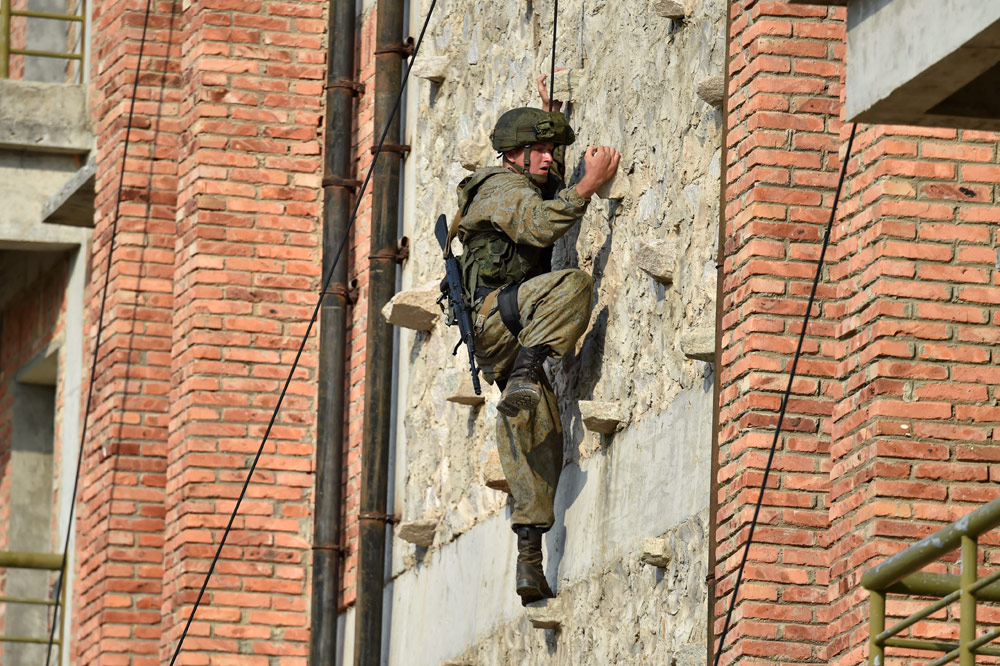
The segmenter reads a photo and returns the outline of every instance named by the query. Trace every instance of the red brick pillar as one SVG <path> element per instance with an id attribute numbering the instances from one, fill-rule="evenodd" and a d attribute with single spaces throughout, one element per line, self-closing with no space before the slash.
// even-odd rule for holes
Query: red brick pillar
<path id="1" fill-rule="evenodd" d="M 857 145 L 859 170 L 850 181 L 841 238 L 842 258 L 835 270 L 844 299 L 837 336 L 844 340 L 843 394 L 835 413 L 831 500 L 831 664 L 860 664 L 867 655 L 868 593 L 859 587 L 860 576 L 873 565 L 998 495 L 989 464 L 1000 459 L 995 441 L 1000 423 L 1000 374 L 997 351 L 1000 296 L 996 270 L 997 224 L 1000 220 L 995 191 L 1000 178 L 994 134 L 946 129 L 866 126 Z M 934 630 L 933 637 L 957 637 L 957 623 Z M 890 601 L 889 613 L 901 608 Z"/>
<path id="2" fill-rule="evenodd" d="M 161 658 L 173 652 L 239 494 L 313 310 L 319 286 L 321 174 L 319 133 L 325 54 L 323 1 L 195 0 L 184 7 L 183 93 L 177 250 L 174 281 L 174 326 L 164 594 L 164 635 Z M 184 663 L 205 663 L 225 656 L 247 666 L 267 665 L 274 656 L 289 664 L 304 664 L 308 653 L 308 603 L 317 363 L 314 329 L 209 587 L 184 646 Z"/>
<path id="3" fill-rule="evenodd" d="M 731 4 L 732 18 L 725 214 L 726 225 L 718 529 L 718 575 L 715 635 L 720 635 L 749 529 L 807 301 L 836 184 L 840 138 L 839 103 L 844 30 L 843 9 L 793 5 L 776 1 L 737 0 Z M 827 663 L 821 645 L 827 633 L 825 614 L 829 565 L 825 545 L 828 523 L 830 417 L 841 391 L 837 375 L 836 311 L 831 310 L 837 291 L 826 270 L 822 277 L 768 486 L 734 614 L 736 620 L 726 641 L 722 663 Z"/>
<path id="4" fill-rule="evenodd" d="M 127 156 L 124 160 L 127 127 L 146 5 L 110 0 L 93 4 L 91 103 L 97 137 L 96 214 L 86 315 L 85 396 L 89 380 L 94 382 L 77 505 L 77 574 L 74 578 L 73 663 L 156 664 L 160 633 L 165 478 L 169 400 L 173 255 L 175 239 L 176 167 L 179 44 L 172 3 L 152 5 Z M 96 375 L 90 375 L 122 169 L 124 178 Z"/>

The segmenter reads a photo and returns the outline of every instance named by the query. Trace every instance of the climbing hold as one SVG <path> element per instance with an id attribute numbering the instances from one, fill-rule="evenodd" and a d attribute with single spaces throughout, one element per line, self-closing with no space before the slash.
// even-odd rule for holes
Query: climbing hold
<path id="1" fill-rule="evenodd" d="M 660 568 L 665 568 L 669 563 L 672 557 L 669 547 L 668 540 L 661 537 L 656 538 L 647 538 L 644 543 L 642 553 L 640 559 L 643 563 Z"/>
<path id="2" fill-rule="evenodd" d="M 470 171 L 474 171 L 489 164 L 494 155 L 490 145 L 485 138 L 478 139 L 470 138 L 462 139 L 458 144 L 458 155 L 459 161 L 462 167 Z"/>
<path id="3" fill-rule="evenodd" d="M 565 102 L 570 102 L 579 96 L 584 74 L 584 70 L 580 69 L 563 69 L 565 70 L 556 71 L 554 77 L 554 86 L 553 95 L 555 99 Z"/>
<path id="4" fill-rule="evenodd" d="M 665 285 L 671 284 L 673 280 L 674 269 L 676 262 L 676 245 L 674 241 L 658 239 L 659 240 L 639 239 L 634 246 L 634 257 L 635 265 L 655 280 Z"/>
<path id="5" fill-rule="evenodd" d="M 428 331 L 433 329 L 441 314 L 441 308 L 436 302 L 441 293 L 437 282 L 430 282 L 416 289 L 400 291 L 383 307 L 382 313 L 387 322 L 393 325 L 411 329 Z"/>
<path id="6" fill-rule="evenodd" d="M 440 83 L 446 79 L 446 75 L 450 65 L 450 56 L 424 56 L 415 60 L 411 70 L 411 74 L 416 77 Z"/>
<path id="7" fill-rule="evenodd" d="M 624 199 L 631 194 L 630 182 L 623 165 L 619 165 L 618 170 L 612 178 L 597 189 L 595 193 L 600 199 L 611 200 L 619 200 Z"/>
<path id="8" fill-rule="evenodd" d="M 684 20 L 687 15 L 687 9 L 684 2 L 677 0 L 654 0 L 653 5 L 653 10 L 659 16 L 675 20 Z"/>
<path id="9" fill-rule="evenodd" d="M 490 448 L 486 453 L 484 468 L 484 479 L 485 485 L 489 488 L 510 494 L 510 489 L 501 465 L 498 452 L 496 448 Z"/>
<path id="10" fill-rule="evenodd" d="M 725 81 L 723 76 L 720 74 L 700 80 L 697 85 L 697 95 L 706 102 L 715 107 L 721 107 L 725 93 Z"/>
<path id="11" fill-rule="evenodd" d="M 630 421 L 630 416 L 625 406 L 619 402 L 583 401 L 579 401 L 578 405 L 580 409 L 584 427 L 591 431 L 609 435 L 619 429 Z"/>
<path id="12" fill-rule="evenodd" d="M 711 362 L 715 362 L 715 327 L 698 327 L 684 330 L 681 335 L 680 344 L 682 353 L 689 359 Z"/>
<path id="13" fill-rule="evenodd" d="M 526 606 L 526 610 L 529 621 L 534 627 L 544 629 L 558 629 L 563 623 L 565 613 L 561 598 L 556 597 L 545 599 L 531 603 Z"/>
<path id="14" fill-rule="evenodd" d="M 403 540 L 418 546 L 429 547 L 433 542 L 438 522 L 437 520 L 429 519 L 422 519 L 400 523 L 396 529 L 396 535 Z"/>
<path id="15" fill-rule="evenodd" d="M 472 406 L 482 405 L 485 401 L 485 396 L 476 394 L 472 383 L 471 373 L 463 372 L 460 377 L 459 384 L 452 395 L 448 396 L 446 400 L 454 403 Z"/>

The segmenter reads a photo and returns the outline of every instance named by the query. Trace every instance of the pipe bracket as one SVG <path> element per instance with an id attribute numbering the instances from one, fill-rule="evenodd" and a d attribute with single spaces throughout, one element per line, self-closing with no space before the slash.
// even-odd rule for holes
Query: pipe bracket
<path id="1" fill-rule="evenodd" d="M 392 152 L 399 153 L 404 155 L 409 153 L 411 150 L 411 146 L 407 144 L 394 144 L 384 143 L 379 150 L 379 146 L 373 145 L 370 149 L 370 153 L 374 155 L 378 152 Z"/>
<path id="2" fill-rule="evenodd" d="M 312 546 L 312 550 L 319 550 L 335 552 L 342 554 L 348 553 L 349 549 L 345 545 L 337 544 L 315 544 Z"/>
<path id="3" fill-rule="evenodd" d="M 341 77 L 331 81 L 329 81 L 324 84 L 324 88 L 327 89 L 342 88 L 350 90 L 354 96 L 364 95 L 366 87 L 364 83 L 348 78 Z"/>
<path id="4" fill-rule="evenodd" d="M 414 38 L 411 36 L 406 38 L 403 42 L 387 44 L 376 49 L 373 54 L 378 55 L 396 53 L 407 58 L 413 56 L 415 49 L 415 45 Z"/>
<path id="5" fill-rule="evenodd" d="M 408 237 L 404 236 L 398 240 L 397 248 L 393 251 L 383 251 L 371 253 L 368 258 L 391 260 L 400 265 L 410 257 L 409 241 Z"/>
<path id="6" fill-rule="evenodd" d="M 356 304 L 359 290 L 357 286 L 356 281 L 352 281 L 352 286 L 346 286 L 342 283 L 333 283 L 324 294 L 331 295 L 339 298 L 348 304 Z"/>
<path id="7" fill-rule="evenodd" d="M 354 179 L 344 178 L 337 176 L 327 176 L 322 179 L 322 187 L 339 187 L 351 190 L 352 192 L 356 192 L 361 185 L 361 181 Z"/>
<path id="8" fill-rule="evenodd" d="M 393 524 L 400 522 L 399 517 L 395 515 L 375 512 L 361 512 L 359 515 L 359 520 L 364 521 L 375 521 Z"/>

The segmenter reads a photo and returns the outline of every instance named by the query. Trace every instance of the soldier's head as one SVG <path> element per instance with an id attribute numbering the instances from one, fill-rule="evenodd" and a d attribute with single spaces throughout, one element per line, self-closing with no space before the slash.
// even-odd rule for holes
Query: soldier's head
<path id="1" fill-rule="evenodd" d="M 547 112 L 537 108 L 523 107 L 508 111 L 499 118 L 491 136 L 493 148 L 502 156 L 504 165 L 537 181 L 543 182 L 547 179 L 550 165 L 553 160 L 553 151 L 557 145 L 569 145 L 575 141 L 575 135 L 560 112 Z"/>

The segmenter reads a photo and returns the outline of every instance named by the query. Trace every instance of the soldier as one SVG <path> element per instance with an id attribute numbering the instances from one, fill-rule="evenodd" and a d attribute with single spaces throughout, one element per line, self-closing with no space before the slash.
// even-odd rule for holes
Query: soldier
<path id="1" fill-rule="evenodd" d="M 551 247 L 585 214 L 591 195 L 614 175 L 621 155 L 609 146 L 587 147 L 584 157 L 585 174 L 573 188 L 566 188 L 563 181 L 562 147 L 574 143 L 575 135 L 558 109 L 562 104 L 554 99 L 549 112 L 533 108 L 517 108 L 501 115 L 491 136 L 493 148 L 500 154 L 503 166 L 482 168 L 458 184 L 459 211 L 456 232 L 464 247 L 459 259 L 466 296 L 474 306 L 476 358 L 485 380 L 501 388 L 497 427 L 499 457 L 513 498 L 512 526 L 517 536 L 516 591 L 524 604 L 553 596 L 542 567 L 541 538 L 554 522 L 553 500 L 563 463 L 562 431 L 556 397 L 542 365 L 548 357 L 561 358 L 573 348 L 588 326 L 592 307 L 592 276 L 579 269 L 551 271 Z M 544 106 L 548 106 L 544 76 L 537 81 Z"/>

